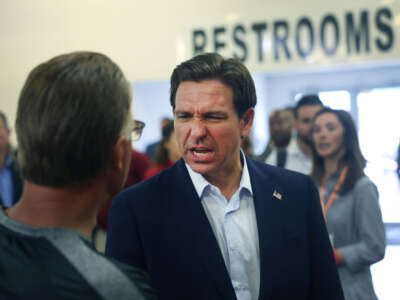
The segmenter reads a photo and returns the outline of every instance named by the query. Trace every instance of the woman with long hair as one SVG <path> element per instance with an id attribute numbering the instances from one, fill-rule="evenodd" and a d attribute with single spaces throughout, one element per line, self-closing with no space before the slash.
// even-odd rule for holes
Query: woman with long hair
<path id="1" fill-rule="evenodd" d="M 346 300 L 360 299 L 367 300 L 377 300 L 373 287 L 370 266 L 384 257 L 386 243 L 384 226 L 378 199 L 378 192 L 376 186 L 364 173 L 366 161 L 361 152 L 356 129 L 352 118 L 346 111 L 324 108 L 314 116 L 312 131 L 313 151 L 313 165 L 312 176 L 320 190 L 321 204 L 333 248 L 338 270 Z"/>
<path id="2" fill-rule="evenodd" d="M 152 167 L 147 171 L 145 175 L 145 179 L 149 178 L 161 171 L 173 165 L 180 157 L 178 146 L 175 136 L 174 123 L 171 119 L 162 129 L 162 140 L 158 145 L 156 149 L 154 159 L 154 163 Z"/>

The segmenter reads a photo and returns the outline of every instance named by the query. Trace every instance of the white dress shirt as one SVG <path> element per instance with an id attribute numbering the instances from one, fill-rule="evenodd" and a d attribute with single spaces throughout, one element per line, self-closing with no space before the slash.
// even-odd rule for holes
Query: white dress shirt
<path id="1" fill-rule="evenodd" d="M 218 187 L 212 185 L 200 174 L 195 172 L 186 164 L 191 179 L 205 211 L 218 243 L 235 291 L 238 300 L 258 300 L 260 281 L 260 266 L 259 245 L 257 225 L 251 184 L 246 160 L 241 152 L 243 164 L 243 169 L 239 187 L 229 201 L 223 196 Z"/>
<path id="2" fill-rule="evenodd" d="M 310 176 L 312 169 L 312 158 L 304 154 L 298 145 L 297 137 L 293 136 L 290 141 L 289 145 L 286 149 L 287 153 L 287 157 L 286 162 L 284 168 L 290 170 L 299 172 Z M 265 163 L 276 166 L 277 164 L 277 150 L 273 149 L 269 156 L 267 158 Z"/>

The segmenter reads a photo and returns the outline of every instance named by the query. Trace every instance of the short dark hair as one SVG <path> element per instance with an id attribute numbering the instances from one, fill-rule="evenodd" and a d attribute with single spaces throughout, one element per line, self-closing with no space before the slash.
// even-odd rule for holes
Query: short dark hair
<path id="1" fill-rule="evenodd" d="M 182 63 L 175 68 L 171 76 L 170 101 L 172 107 L 175 108 L 175 100 L 177 90 L 181 82 L 188 81 L 192 81 L 199 82 L 203 80 L 212 79 L 220 80 L 223 83 L 231 87 L 233 91 L 233 103 L 238 116 L 241 118 L 248 109 L 255 106 L 257 102 L 255 87 L 253 80 L 248 70 L 240 60 L 232 58 L 226 59 L 216 53 L 204 53 L 196 56 Z"/>
<path id="2" fill-rule="evenodd" d="M 0 110 L 0 118 L 3 122 L 5 128 L 8 129 L 9 129 L 8 125 L 8 121 L 6 116 L 4 112 Z"/>
<path id="3" fill-rule="evenodd" d="M 319 95 L 312 94 L 308 94 L 310 95 L 305 95 L 301 97 L 299 101 L 297 102 L 295 107 L 294 110 L 294 114 L 297 120 L 298 115 L 298 111 L 300 107 L 318 105 L 322 107 L 324 105 L 318 96 Z"/>
<path id="4" fill-rule="evenodd" d="M 120 68 L 105 55 L 91 52 L 76 52 L 68 54 L 61 55 L 39 65 L 31 71 L 20 94 L 17 112 L 16 125 L 19 148 L 19 157 L 23 176 L 28 180 L 36 184 L 50 186 L 66 186 L 89 181 L 97 176 L 105 167 L 111 157 L 112 150 L 122 131 L 128 119 L 131 95 L 129 86 Z"/>
<path id="5" fill-rule="evenodd" d="M 358 179 L 364 176 L 364 169 L 366 165 L 366 160 L 361 152 L 356 127 L 350 114 L 343 110 L 337 110 L 325 107 L 314 115 L 314 122 L 317 117 L 323 114 L 330 113 L 336 115 L 344 130 L 343 137 L 344 154 L 340 164 L 341 166 L 348 165 L 348 172 L 339 194 L 343 194 L 351 190 Z M 323 158 L 319 156 L 314 145 L 313 148 L 313 168 L 311 176 L 320 185 L 324 174 Z"/>

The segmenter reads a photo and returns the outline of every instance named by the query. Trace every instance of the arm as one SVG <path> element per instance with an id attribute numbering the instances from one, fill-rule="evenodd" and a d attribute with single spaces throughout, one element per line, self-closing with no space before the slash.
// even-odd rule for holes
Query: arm
<path id="1" fill-rule="evenodd" d="M 353 189 L 352 194 L 354 202 L 354 218 L 356 229 L 356 233 L 358 240 L 356 243 L 344 246 L 337 249 L 343 258 L 343 263 L 353 272 L 357 272 L 361 269 L 374 263 L 382 259 L 384 256 L 386 244 L 385 230 L 379 205 L 378 198 L 378 193 L 374 184 L 366 178 L 363 178 L 357 182 Z"/>
<path id="2" fill-rule="evenodd" d="M 138 230 L 134 213 L 131 201 L 132 201 L 129 192 L 125 192 L 120 194 L 113 200 L 109 215 L 109 222 L 106 247 L 106 255 L 122 262 L 145 270 L 146 268 L 145 259 L 140 236 Z"/>
<path id="3" fill-rule="evenodd" d="M 308 225 L 310 248 L 311 279 L 310 294 L 309 300 L 316 300 L 320 299 L 329 300 L 329 299 L 336 300 L 344 299 L 343 293 L 336 266 L 324 219 L 322 213 L 322 209 L 320 204 L 318 191 L 310 179 L 309 181 L 308 188 L 308 194 L 310 198 L 308 202 Z"/>
<path id="4" fill-rule="evenodd" d="M 138 295 L 131 295 L 130 299 L 134 299 L 157 300 L 158 298 L 156 292 L 150 284 L 150 279 L 148 274 L 144 271 L 140 269 L 126 265 L 117 261 L 115 263 L 135 285 L 138 291 Z"/>

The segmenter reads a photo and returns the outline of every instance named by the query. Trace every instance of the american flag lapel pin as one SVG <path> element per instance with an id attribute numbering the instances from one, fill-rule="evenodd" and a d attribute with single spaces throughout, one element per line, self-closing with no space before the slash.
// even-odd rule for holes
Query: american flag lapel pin
<path id="1" fill-rule="evenodd" d="M 275 190 L 274 189 L 273 196 L 273 197 L 278 198 L 276 199 L 281 200 L 282 199 L 282 195 L 278 192 Z"/>

